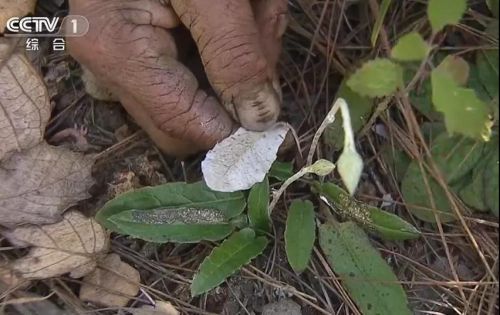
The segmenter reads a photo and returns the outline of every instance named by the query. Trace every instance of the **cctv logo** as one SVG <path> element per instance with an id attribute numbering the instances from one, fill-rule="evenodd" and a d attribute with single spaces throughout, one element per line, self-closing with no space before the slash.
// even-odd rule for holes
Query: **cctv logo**
<path id="1" fill-rule="evenodd" d="M 46 17 L 27 17 L 23 18 L 15 17 L 11 17 L 7 22 L 7 30 L 13 33 L 26 32 L 24 33 L 32 34 L 45 33 L 45 29 L 49 33 L 55 33 L 56 29 L 59 22 L 59 17 L 50 18 Z"/>

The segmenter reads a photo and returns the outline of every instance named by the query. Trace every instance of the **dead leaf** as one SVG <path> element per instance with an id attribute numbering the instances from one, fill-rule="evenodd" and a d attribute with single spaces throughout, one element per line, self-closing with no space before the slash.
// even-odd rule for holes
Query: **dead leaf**
<path id="1" fill-rule="evenodd" d="M 16 52 L 12 53 L 11 45 L 12 43 L 4 39 L 0 43 L 0 161 L 6 158 L 12 153 L 31 148 L 40 143 L 43 139 L 45 127 L 50 117 L 51 108 L 48 93 L 43 80 L 22 53 Z M 0 0 L 0 7 L 6 1 Z M 0 20 L 4 10 L 0 10 Z"/>
<path id="2" fill-rule="evenodd" d="M 249 131 L 241 128 L 232 135 L 216 145 L 212 150 L 208 152 L 205 159 L 202 163 L 202 170 L 205 181 L 208 187 L 215 191 L 230 192 L 249 189 L 256 183 L 261 182 L 271 167 L 276 158 L 277 152 L 290 128 L 285 124 L 279 123 L 266 131 L 262 132 Z"/>
<path id="3" fill-rule="evenodd" d="M 0 0 L 0 32 L 3 32 L 6 26 L 8 19 L 15 17 L 23 17 L 29 13 L 33 13 L 36 5 L 36 0 L 18 0 L 14 1 L 10 0 Z"/>
<path id="4" fill-rule="evenodd" d="M 11 226 L 28 223 L 35 224 L 44 224 L 53 223 L 61 219 L 60 214 L 69 207 L 80 201 L 89 197 L 87 190 L 93 185 L 94 181 L 91 176 L 91 168 L 95 159 L 91 156 L 86 156 L 61 148 L 43 143 L 33 148 L 13 155 L 8 159 L 3 161 L 0 166 L 0 216 L 0 224 Z"/>
<path id="5" fill-rule="evenodd" d="M 134 309 L 129 311 L 134 315 L 180 315 L 180 312 L 176 310 L 176 309 L 171 303 L 167 302 L 160 301 L 156 301 L 154 306 L 145 305 L 140 308 Z"/>
<path id="6" fill-rule="evenodd" d="M 87 218 L 77 211 L 70 211 L 65 214 L 63 221 L 53 224 L 40 226 L 32 225 L 20 227 L 4 234 L 13 244 L 23 246 L 28 245 L 32 247 L 27 255 L 13 262 L 10 268 L 26 279 L 44 279 L 61 275 L 69 272 L 71 277 L 76 278 L 82 277 L 95 269 L 98 256 L 107 252 L 109 245 L 109 237 L 105 229 L 92 218 Z"/>
<path id="7" fill-rule="evenodd" d="M 129 300 L 138 294 L 140 287 L 140 276 L 139 272 L 128 264 L 121 261 L 120 257 L 116 254 L 109 254 L 99 265 L 99 267 L 89 274 L 83 280 L 83 285 L 81 286 L 79 296 L 81 300 L 94 303 L 98 305 L 113 307 L 124 307 L 129 301 Z"/>

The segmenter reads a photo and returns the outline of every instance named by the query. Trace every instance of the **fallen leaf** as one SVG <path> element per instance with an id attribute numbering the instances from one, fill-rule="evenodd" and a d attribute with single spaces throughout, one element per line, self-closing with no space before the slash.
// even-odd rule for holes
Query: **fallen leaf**
<path id="1" fill-rule="evenodd" d="M 95 269 L 97 257 L 107 251 L 109 247 L 109 238 L 107 232 L 92 218 L 87 218 L 77 211 L 70 211 L 65 214 L 62 221 L 54 224 L 40 226 L 36 225 L 24 226 L 3 234 L 14 244 L 21 246 L 33 246 L 28 254 L 12 263 L 10 268 L 26 279 L 44 279 L 61 275 L 69 272 L 71 277 L 80 278 Z"/>
<path id="2" fill-rule="evenodd" d="M 132 297 L 138 294 L 140 287 L 140 276 L 139 272 L 128 264 L 121 261 L 120 257 L 116 254 L 110 254 L 104 259 L 94 271 L 86 276 L 83 280 L 83 285 L 81 286 L 79 296 L 81 300 L 94 303 L 98 305 L 113 307 L 122 307 L 126 305 Z"/>
<path id="3" fill-rule="evenodd" d="M 57 222 L 62 212 L 79 201 L 89 197 L 87 191 L 94 182 L 91 176 L 91 168 L 95 159 L 91 156 L 86 156 L 58 147 L 54 147 L 44 143 L 31 149 L 15 154 L 8 159 L 3 161 L 0 168 L 0 180 L 2 184 L 0 190 L 0 225 L 13 226 L 19 224 L 47 224 Z"/>
<path id="4" fill-rule="evenodd" d="M 13 44 L 5 39 L 0 42 L 0 161 L 7 157 L 12 153 L 31 148 L 42 141 L 45 127 L 50 117 L 51 106 L 47 90 L 43 80 L 22 53 L 12 52 L 11 45 Z M 0 15 L 1 20 L 4 13 L 2 8 Z M 0 0 L 0 9 L 5 1 Z"/>
<path id="5" fill-rule="evenodd" d="M 171 303 L 167 302 L 160 301 L 156 301 L 155 306 L 145 305 L 140 308 L 134 309 L 130 311 L 134 315 L 180 315 L 180 312 L 176 310 L 176 309 Z"/>
<path id="6" fill-rule="evenodd" d="M 29 13 L 33 13 L 35 8 L 36 0 L 18 0 L 14 1 L 10 0 L 0 0 L 0 34 L 4 31 L 8 20 L 13 17 L 23 17 Z"/>
<path id="7" fill-rule="evenodd" d="M 205 181 L 208 187 L 215 191 L 230 192 L 249 189 L 255 184 L 263 181 L 265 176 L 270 169 L 276 158 L 277 151 L 284 140 L 289 128 L 286 124 L 279 123 L 267 130 L 268 131 L 260 132 L 249 131 L 242 128 L 238 129 L 234 134 L 216 145 L 212 150 L 208 152 L 205 159 L 202 163 L 202 170 Z"/>

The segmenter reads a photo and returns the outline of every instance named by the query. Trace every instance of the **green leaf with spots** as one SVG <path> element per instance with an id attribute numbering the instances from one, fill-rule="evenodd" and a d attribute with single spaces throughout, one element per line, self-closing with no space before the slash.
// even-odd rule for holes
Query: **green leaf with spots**
<path id="1" fill-rule="evenodd" d="M 285 181 L 289 178 L 294 174 L 293 168 L 293 164 L 290 162 L 283 162 L 275 161 L 272 166 L 268 174 L 269 177 L 275 179 L 279 181 Z"/>
<path id="2" fill-rule="evenodd" d="M 431 155 L 434 162 L 446 179 L 449 184 L 454 184 L 473 169 L 484 154 L 484 142 L 475 140 L 461 136 L 450 136 L 444 132 L 436 138 L 431 144 Z"/>
<path id="3" fill-rule="evenodd" d="M 193 280 L 191 286 L 191 294 L 193 297 L 206 292 L 218 286 L 228 277 L 237 271 L 243 266 L 262 253 L 268 244 L 268 240 L 264 237 L 256 237 L 254 232 L 251 228 L 246 228 L 232 235 L 219 246 L 213 249 L 212 253 L 205 258 Z"/>
<path id="4" fill-rule="evenodd" d="M 375 97 L 380 97 L 392 95 L 403 85 L 403 70 L 400 65 L 397 64 L 388 59 L 379 58 L 364 63 L 361 68 L 356 71 L 347 81 L 347 86 L 355 92 L 362 96 Z"/>
<path id="5" fill-rule="evenodd" d="M 120 233 L 151 242 L 160 243 L 172 242 L 183 243 L 194 243 L 204 240 L 216 241 L 223 239 L 233 232 L 234 227 L 225 217 L 221 210 L 207 208 L 207 209 L 179 207 L 180 208 L 164 208 L 144 210 L 129 210 L 118 213 L 108 218 L 109 221 L 120 230 Z"/>
<path id="6" fill-rule="evenodd" d="M 437 68 L 436 71 L 447 74 L 451 78 L 455 81 L 457 85 L 462 86 L 466 86 L 469 76 L 470 68 L 468 63 L 462 57 L 451 55 L 447 55 L 441 62 Z"/>
<path id="7" fill-rule="evenodd" d="M 413 161 L 409 166 L 401 185 L 401 191 L 408 210 L 419 219 L 423 221 L 434 223 L 436 222 L 435 214 L 439 217 L 441 222 L 450 222 L 456 219 L 455 215 L 452 213 L 452 209 L 446 194 L 444 190 L 434 178 L 425 170 L 421 170 L 417 161 Z"/>
<path id="8" fill-rule="evenodd" d="M 422 60 L 426 58 L 430 50 L 430 46 L 428 44 L 418 32 L 411 32 L 401 37 L 393 48 L 391 52 L 391 57 L 400 61 L 418 61 Z"/>
<path id="9" fill-rule="evenodd" d="M 251 225 L 256 231 L 265 232 L 269 232 L 270 230 L 271 221 L 268 210 L 269 204 L 270 193 L 269 186 L 269 182 L 267 176 L 266 176 L 263 182 L 255 184 L 251 189 L 249 193 L 248 200 L 248 217 Z"/>
<path id="10" fill-rule="evenodd" d="M 368 205 L 357 200 L 352 197 L 345 191 L 333 183 L 314 183 L 314 190 L 327 200 L 328 204 L 344 219 L 354 221 L 370 232 L 384 239 L 393 240 L 399 240 L 414 239 L 420 237 L 420 232 L 412 225 L 398 216 L 374 207 Z"/>
<path id="11" fill-rule="evenodd" d="M 316 235 L 315 226 L 315 216 L 313 204 L 309 201 L 294 200 L 292 203 L 288 212 L 285 233 L 285 248 L 289 264 L 295 272 L 300 273 L 306 269 L 310 259 Z"/>
<path id="12" fill-rule="evenodd" d="M 333 270 L 340 278 L 344 287 L 364 315 L 374 315 L 389 314 L 408 315 L 413 314 L 408 307 L 408 300 L 405 292 L 391 268 L 376 249 L 372 246 L 366 234 L 353 221 L 334 225 L 325 224 L 319 227 L 319 240 L 320 246 Z"/>
<path id="13" fill-rule="evenodd" d="M 108 218 L 122 212 L 129 210 L 151 210 L 161 208 L 183 208 L 212 209 L 221 211 L 227 221 L 241 214 L 245 208 L 246 204 L 245 195 L 241 192 L 225 193 L 212 191 L 202 182 L 190 184 L 180 182 L 176 183 L 170 183 L 153 187 L 146 187 L 130 192 L 124 193 L 109 201 L 100 209 L 96 216 L 97 221 L 113 232 L 124 233 L 118 226 Z"/>
<path id="14" fill-rule="evenodd" d="M 432 94 L 433 103 L 436 109 L 444 114 L 445 122 L 448 132 L 452 134 L 457 133 L 473 138 L 480 139 L 484 141 L 489 139 L 491 135 L 492 122 L 490 118 L 490 110 L 488 106 L 476 96 L 474 90 L 461 87 L 455 80 L 451 74 L 438 67 L 432 71 L 431 77 L 432 87 Z"/>
<path id="15" fill-rule="evenodd" d="M 436 33 L 443 29 L 447 25 L 455 25 L 459 23 L 466 10 L 467 6 L 467 0 L 429 0 L 427 14 L 431 24 L 434 33 Z"/>
<path id="16" fill-rule="evenodd" d="M 369 119 L 373 109 L 373 100 L 368 97 L 362 96 L 349 88 L 345 80 L 341 83 L 335 99 L 342 98 L 345 100 L 349 107 L 351 118 L 352 129 L 355 134 L 363 128 Z M 329 125 L 325 131 L 324 138 L 327 144 L 333 146 L 335 150 L 339 150 L 343 148 L 344 140 L 344 132 L 342 119 L 336 119 L 333 123 Z"/>

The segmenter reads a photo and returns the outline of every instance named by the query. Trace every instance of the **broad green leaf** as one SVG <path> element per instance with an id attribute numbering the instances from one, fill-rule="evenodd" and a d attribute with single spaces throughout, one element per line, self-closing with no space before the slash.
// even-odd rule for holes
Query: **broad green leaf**
<path id="1" fill-rule="evenodd" d="M 373 100 L 367 97 L 362 96 L 352 91 L 347 85 L 345 79 L 341 84 L 337 93 L 336 98 L 343 98 L 349 106 L 352 120 L 352 128 L 354 133 L 360 131 L 369 119 L 373 108 Z M 326 128 L 324 138 L 326 142 L 337 150 L 339 150 L 343 147 L 344 139 L 344 131 L 342 125 L 342 120 L 337 119 Z"/>
<path id="2" fill-rule="evenodd" d="M 269 205 L 270 196 L 269 183 L 267 175 L 263 182 L 255 184 L 251 189 L 249 193 L 248 200 L 248 217 L 251 225 L 255 230 L 265 232 L 269 232 L 271 222 L 268 209 Z"/>
<path id="3" fill-rule="evenodd" d="M 388 212 L 382 210 L 368 205 L 354 199 L 349 194 L 339 187 L 331 183 L 315 184 L 320 195 L 326 198 L 329 203 L 342 218 L 352 220 L 368 230 L 368 231 L 377 235 L 382 238 L 390 240 L 402 240 L 418 238 L 421 234 L 414 226 L 397 216 Z"/>
<path id="4" fill-rule="evenodd" d="M 498 137 L 495 137 L 492 141 L 490 151 L 487 157 L 487 161 L 485 167 L 485 171 L 483 176 L 485 193 L 485 202 L 493 214 L 497 217 L 499 217 L 499 156 Z"/>
<path id="5" fill-rule="evenodd" d="M 465 12 L 467 7 L 467 3 L 466 0 L 429 0 L 427 14 L 431 24 L 434 33 L 437 33 L 447 25 L 454 25 L 458 24 Z"/>
<path id="6" fill-rule="evenodd" d="M 450 222 L 456 219 L 444 189 L 425 170 L 422 172 L 416 160 L 410 164 L 401 185 L 401 191 L 408 210 L 414 215 L 421 220 L 436 223 L 435 214 L 439 217 L 441 222 Z"/>
<path id="7" fill-rule="evenodd" d="M 412 106 L 415 108 L 430 121 L 443 121 L 443 116 L 441 112 L 436 111 L 432 103 L 432 87 L 431 83 L 430 78 L 426 78 L 418 85 L 409 91 L 409 95 L 411 102 Z M 404 75 L 405 85 L 409 84 L 417 72 L 417 69 L 405 68 Z"/>
<path id="8" fill-rule="evenodd" d="M 462 180 L 463 182 L 456 185 L 457 187 L 453 186 L 464 203 L 478 211 L 486 211 L 488 210 L 484 200 L 485 191 L 484 190 L 484 168 L 478 165 L 474 171 L 472 175 L 464 177 Z M 477 168 L 479 171 L 475 172 Z"/>
<path id="9" fill-rule="evenodd" d="M 333 270 L 341 279 L 344 287 L 364 315 L 387 315 L 391 314 L 406 315 L 413 314 L 408 307 L 408 300 L 405 292 L 391 268 L 372 245 L 364 232 L 352 222 L 348 222 L 340 224 L 332 225 L 325 224 L 319 227 L 319 244 Z"/>
<path id="10" fill-rule="evenodd" d="M 274 178 L 280 181 L 284 181 L 291 177 L 294 173 L 293 168 L 293 164 L 289 162 L 283 162 L 275 161 L 272 166 L 269 172 L 268 176 L 272 178 Z"/>
<path id="11" fill-rule="evenodd" d="M 483 155 L 484 147 L 484 143 L 483 142 L 460 136 L 450 136 L 444 132 L 436 138 L 431 144 L 431 155 L 433 160 L 449 184 L 454 184 L 474 168 Z"/>
<path id="12" fill-rule="evenodd" d="M 396 180 L 399 182 L 401 181 L 411 161 L 408 155 L 404 151 L 394 148 L 391 144 L 386 144 L 381 147 L 379 151 L 383 160 L 384 160 L 385 164 L 388 168 L 388 174 L 392 173 Z"/>
<path id="13" fill-rule="evenodd" d="M 215 192 L 211 190 L 202 182 L 190 184 L 180 182 L 176 183 L 170 183 L 153 187 L 147 187 L 123 194 L 106 203 L 99 211 L 96 216 L 97 221 L 104 225 L 107 228 L 115 232 L 122 232 L 117 225 L 107 219 L 116 214 L 129 210 L 148 210 L 162 208 L 169 208 L 182 207 L 187 208 L 214 209 L 222 211 L 226 219 L 230 219 L 241 214 L 245 208 L 246 204 L 245 197 L 242 192 L 227 193 Z"/>
<path id="14" fill-rule="evenodd" d="M 294 200 L 291 205 L 287 217 L 285 235 L 285 247 L 288 261 L 294 271 L 299 273 L 305 270 L 310 259 L 315 238 L 315 216 L 313 204 L 307 200 L 306 201 Z"/>
<path id="15" fill-rule="evenodd" d="M 428 44 L 418 32 L 412 32 L 405 35 L 399 39 L 395 47 L 392 48 L 391 54 L 392 58 L 402 61 L 418 61 L 422 60 L 426 58 L 430 50 L 430 48 Z"/>
<path id="16" fill-rule="evenodd" d="M 121 233 L 152 242 L 159 243 L 171 242 L 186 243 L 194 243 L 203 240 L 217 241 L 225 238 L 233 231 L 234 227 L 231 223 L 227 221 L 222 211 L 214 209 L 186 208 L 166 208 L 143 210 L 129 210 L 118 213 L 108 218 L 110 222 L 117 226 Z"/>
<path id="17" fill-rule="evenodd" d="M 491 122 L 488 106 L 478 98 L 473 90 L 460 87 L 449 74 L 437 68 L 432 71 L 431 77 L 433 94 L 432 97 L 435 108 L 444 114 L 446 127 L 449 133 L 457 133 L 476 139 L 488 140 L 491 134 L 492 120 Z"/>
<path id="18" fill-rule="evenodd" d="M 494 16 L 497 18 L 499 17 L 499 10 L 500 6 L 499 5 L 499 0 L 486 0 L 486 2 L 489 8 L 493 15 Z"/>
<path id="19" fill-rule="evenodd" d="M 347 81 L 347 85 L 356 93 L 363 96 L 374 97 L 379 97 L 388 96 L 396 92 L 396 90 L 402 86 L 403 82 L 403 69 L 397 64 L 388 59 L 379 58 L 364 63 L 361 68 L 356 71 Z"/>
<path id="20" fill-rule="evenodd" d="M 261 254 L 268 244 L 268 240 L 264 237 L 256 237 L 254 230 L 247 228 L 235 233 L 226 240 L 219 246 L 213 249 L 212 253 L 205 258 L 193 280 L 191 286 L 191 294 L 193 297 L 206 292 L 218 286 L 228 277 L 240 269 L 244 265 L 249 263 L 252 259 Z"/>
<path id="21" fill-rule="evenodd" d="M 499 59 L 498 50 L 490 50 L 488 51 L 479 51 L 476 58 L 476 63 L 478 70 L 479 79 L 482 84 L 489 95 L 491 100 L 498 96 L 499 92 Z"/>
<path id="22" fill-rule="evenodd" d="M 428 143 L 433 143 L 435 140 L 437 138 L 443 134 L 446 133 L 446 126 L 441 122 L 425 122 L 421 125 L 420 129 L 423 136 L 427 144 Z"/>
<path id="23" fill-rule="evenodd" d="M 462 57 L 451 55 L 447 55 L 442 61 L 439 65 L 436 70 L 446 74 L 454 80 L 457 85 L 462 86 L 466 86 L 469 76 L 470 68 L 468 63 Z"/>

